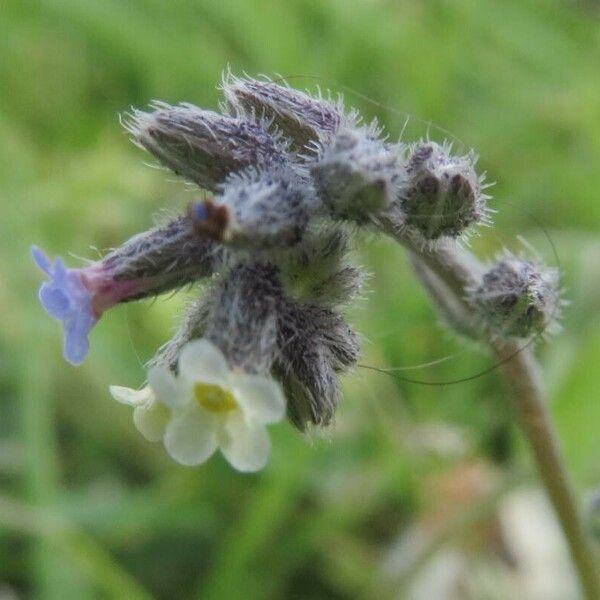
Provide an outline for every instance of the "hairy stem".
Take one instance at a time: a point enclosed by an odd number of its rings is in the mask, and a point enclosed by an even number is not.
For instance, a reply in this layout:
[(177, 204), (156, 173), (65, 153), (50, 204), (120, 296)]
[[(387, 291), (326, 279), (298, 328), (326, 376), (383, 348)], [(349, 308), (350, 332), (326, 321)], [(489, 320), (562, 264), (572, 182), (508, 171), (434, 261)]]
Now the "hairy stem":
[[(595, 600), (600, 599), (600, 569), (594, 549), (585, 532), (575, 498), (575, 494), (563, 460), (557, 436), (549, 415), (537, 364), (533, 355), (529, 349), (520, 350), (517, 342), (502, 342), (490, 339), (488, 343), (492, 351), (500, 360), (504, 374), (511, 389), (521, 428), (531, 447), (540, 475), (557, 515), (568, 544), (586, 599)], [(408, 233), (399, 226), (394, 214), (379, 217), (376, 224), (382, 231), (404, 246), (442, 282), (458, 303), (469, 309), (465, 299), (465, 288), (474, 282), (481, 271), (481, 266), (475, 257), (462, 249), (449, 245), (433, 249), (424, 248)]]

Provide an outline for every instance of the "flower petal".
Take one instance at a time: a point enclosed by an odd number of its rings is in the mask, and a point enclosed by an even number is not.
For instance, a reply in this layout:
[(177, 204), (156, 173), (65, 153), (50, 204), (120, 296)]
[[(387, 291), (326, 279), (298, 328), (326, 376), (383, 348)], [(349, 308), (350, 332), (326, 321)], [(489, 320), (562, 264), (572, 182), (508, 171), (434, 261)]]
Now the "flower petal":
[(92, 314), (84, 311), (82, 311), (75, 314), (63, 323), (64, 335), (64, 345), (63, 354), (65, 359), (73, 365), (79, 365), (85, 358), (89, 350), (89, 343), (88, 336), (96, 321)]
[(169, 407), (176, 408), (184, 406), (191, 398), (184, 387), (177, 379), (170, 369), (165, 365), (155, 365), (148, 370), (148, 382), (157, 400)]
[(59, 256), (55, 258), (53, 270), (53, 276), (55, 280), (62, 284), (66, 282), (69, 273), (69, 269), (65, 266), (63, 258)]
[(149, 403), (153, 398), (152, 391), (148, 385), (138, 391), (134, 389), (122, 386), (110, 385), (109, 390), (114, 399), (123, 404), (131, 406), (143, 406)]
[(275, 380), (255, 375), (237, 374), (231, 379), (236, 398), (241, 406), (247, 418), (258, 423), (264, 424), (277, 422), (283, 419), (286, 409), (286, 401), (281, 387)]
[(51, 283), (43, 283), (40, 287), (38, 297), (43, 307), (49, 315), (57, 319), (62, 320), (68, 317), (71, 307), (71, 303), (66, 293)]
[(31, 255), (33, 259), (39, 268), (47, 274), (51, 276), (52, 270), (51, 262), (41, 249), (36, 246), (31, 246)]
[(227, 419), (220, 444), (221, 451), (230, 464), (236, 469), (242, 472), (252, 472), (260, 470), (266, 465), (270, 449), (270, 440), (264, 425), (245, 421), (243, 413), (239, 411)]
[(136, 407), (133, 412), (133, 420), (136, 427), (145, 438), (153, 443), (159, 441), (163, 438), (169, 419), (169, 412), (166, 406), (153, 400), (149, 405)]
[(213, 454), (217, 447), (216, 430), (218, 421), (207, 412), (201, 411), (196, 406), (192, 406), (179, 412), (168, 424), (164, 437), (164, 444), (167, 451), (172, 458), (181, 464), (190, 466), (202, 464)]
[(49, 314), (62, 322), (64, 338), (64, 355), (65, 359), (75, 365), (80, 364), (85, 357), (89, 349), (88, 334), (97, 321), (98, 317), (93, 311), (92, 304), (92, 295), (85, 285), (82, 279), (82, 272), (77, 269), (67, 269), (60, 257), (56, 258), (53, 265), (42, 251), (34, 247), (31, 252), (33, 258), (38, 265), (48, 276), (49, 280), (41, 285), (39, 292), (39, 298), (42, 305)]
[(222, 384), (227, 382), (229, 372), (229, 368), (224, 356), (218, 348), (212, 343), (205, 339), (198, 339), (190, 342), (183, 348), (179, 360), (179, 369), (181, 376), (190, 382), (201, 382)]

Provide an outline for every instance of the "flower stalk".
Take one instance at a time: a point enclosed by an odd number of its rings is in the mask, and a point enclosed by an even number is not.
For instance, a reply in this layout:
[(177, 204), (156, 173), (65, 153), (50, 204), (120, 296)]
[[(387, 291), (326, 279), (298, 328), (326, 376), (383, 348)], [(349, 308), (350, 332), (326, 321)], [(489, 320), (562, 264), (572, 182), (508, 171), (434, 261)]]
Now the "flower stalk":
[[(584, 528), (573, 485), (568, 474), (557, 435), (547, 408), (549, 403), (544, 393), (537, 362), (530, 348), (523, 348), (523, 343), (516, 340), (503, 340), (490, 336), (485, 340), (493, 353), (499, 359), (505, 378), (510, 389), (520, 428), (531, 449), (543, 484), (553, 506), (566, 539), (585, 597), (591, 600), (600, 599), (600, 570), (597, 553)], [(387, 217), (378, 223), (381, 230), (412, 252), (444, 283), (446, 292), (453, 296), (452, 301), (462, 306), (468, 314), (470, 306), (466, 299), (467, 291), (481, 276), (483, 267), (474, 256), (458, 247), (420, 248), (409, 234), (395, 226), (394, 219)]]
[(532, 353), (527, 349), (510, 358), (519, 349), (513, 345), (504, 348), (494, 347), (494, 351), (503, 363), (502, 367), (506, 379), (512, 391), (512, 398), (522, 431), (528, 441), (535, 459), (542, 480), (556, 512), (567, 542), (583, 588), (587, 597), (591, 600), (600, 598), (600, 570), (597, 553), (583, 526), (583, 521), (575, 497), (574, 489), (566, 468), (556, 433), (547, 408), (548, 402), (543, 390), (539, 367)]

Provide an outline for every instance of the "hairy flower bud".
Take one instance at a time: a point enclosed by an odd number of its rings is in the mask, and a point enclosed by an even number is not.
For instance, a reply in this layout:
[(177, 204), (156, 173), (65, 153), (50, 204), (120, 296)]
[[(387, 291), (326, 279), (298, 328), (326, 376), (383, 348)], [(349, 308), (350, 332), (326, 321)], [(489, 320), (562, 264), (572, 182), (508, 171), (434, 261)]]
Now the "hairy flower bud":
[(216, 345), (223, 353), (232, 368), (236, 367), (247, 373), (255, 373), (264, 374), (269, 372), (277, 350), (277, 332), (278, 318), (282, 301), (282, 291), (276, 267), (267, 263), (249, 262), (238, 264), (231, 268), (210, 293), (204, 336)]
[(189, 342), (199, 338), (204, 338), (215, 344), (224, 355), (232, 368), (236, 368), (248, 373), (269, 373), (277, 350), (277, 328), (282, 305), (282, 291), (279, 281), (277, 268), (267, 263), (249, 262), (236, 264), (209, 287), (203, 297), (192, 302), (179, 329), (172, 339), (161, 348), (150, 364), (165, 364), (175, 371), (181, 350)]
[(412, 149), (406, 168), (406, 175), (399, 194), (399, 205), (403, 215), (404, 224), (420, 234), (427, 241), (435, 240), (443, 236), (457, 238), (473, 223), (489, 223), (489, 211), (486, 207), (487, 196), (482, 193), (482, 180), (474, 170), (475, 158), (473, 154), (456, 157), (448, 155), (449, 148), (430, 142), (416, 144)]
[(160, 294), (179, 288), (204, 277), (212, 275), (218, 267), (223, 257), (223, 250), (218, 244), (197, 236), (188, 217), (179, 217), (162, 226), (157, 227), (133, 237), (106, 255), (100, 263), (102, 269), (109, 274), (114, 282), (139, 282), (136, 291), (131, 295), (118, 300), (127, 301)]
[(248, 115), (268, 121), (291, 142), (291, 148), (296, 151), (316, 151), (318, 147), (329, 143), (343, 121), (353, 121), (353, 115), (344, 117), (341, 102), (333, 103), (290, 88), (286, 85), (276, 84), (269, 80), (243, 79), (229, 75), (223, 81), (223, 89), (228, 107), (238, 115)]
[(251, 166), (285, 162), (285, 146), (259, 124), (242, 119), (226, 116), (185, 103), (173, 106), (160, 102), (152, 104), (153, 112), (145, 112), (134, 109), (124, 121), (125, 127), (133, 136), (134, 141), (152, 154), (165, 166), (204, 189), (215, 191), (230, 173)]
[(303, 302), (331, 308), (350, 303), (359, 294), (364, 282), (364, 275), (362, 271), (348, 262), (348, 234), (342, 230), (317, 227), (308, 231), (300, 245), (279, 260), (282, 272), (282, 280), (287, 293)]
[(559, 275), (557, 269), (545, 267), (535, 262), (521, 259), (507, 252), (482, 276), (480, 284), (468, 291), (468, 300), (477, 312), (482, 322), (495, 334), (501, 337), (509, 337), (526, 338), (546, 332), (551, 333), (556, 328), (561, 306), (559, 290)]
[(291, 247), (299, 242), (310, 219), (318, 208), (319, 203), (313, 188), (290, 168), (277, 167), (272, 169), (249, 169), (228, 178), (222, 188), (222, 193), (213, 201), (196, 205), (192, 210), (192, 218), (196, 231), (217, 239), (230, 246), (247, 249), (264, 249), (278, 247)]
[(337, 374), (346, 370), (356, 363), (359, 353), (359, 344), (357, 335), (341, 316), (327, 309), (290, 303), (281, 320), (279, 331), (279, 342), (280, 351), (274, 366), (274, 375), (281, 381), (288, 400), (288, 413), (292, 422), (302, 431), (308, 423), (320, 426), (326, 426), (330, 424), (334, 416), (340, 397)]
[(337, 134), (332, 144), (324, 149), (319, 159), (311, 168), (316, 187), (325, 206), (333, 217), (364, 223), (370, 216), (383, 210), (395, 199), (400, 168), (398, 153), (375, 137), (375, 127), (358, 129), (344, 129)]

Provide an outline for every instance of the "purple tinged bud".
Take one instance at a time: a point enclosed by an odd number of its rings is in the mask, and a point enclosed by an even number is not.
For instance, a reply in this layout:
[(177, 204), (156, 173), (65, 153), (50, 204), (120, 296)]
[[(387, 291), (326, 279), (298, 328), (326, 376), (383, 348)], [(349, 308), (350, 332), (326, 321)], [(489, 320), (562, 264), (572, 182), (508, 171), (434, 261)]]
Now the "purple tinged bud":
[(506, 252), (482, 277), (481, 282), (468, 291), (468, 301), (473, 306), (483, 325), (496, 335), (503, 338), (526, 338), (544, 333), (554, 333), (557, 329), (562, 304), (559, 289), (559, 275), (557, 269), (546, 267), (534, 261), (524, 260)]
[(406, 174), (398, 196), (398, 201), (404, 224), (428, 242), (443, 237), (457, 238), (465, 232), (469, 226), (478, 223), (486, 224), (490, 222), (489, 210), (486, 206), (486, 201), (489, 197), (482, 193), (482, 178), (478, 176), (474, 169), (476, 158), (474, 154), (454, 157), (449, 155), (449, 147), (429, 142), (416, 144), (412, 149), (406, 167)]
[(196, 215), (202, 216), (206, 210), (204, 204), (192, 204), (190, 215), (176, 218), (165, 224), (134, 236), (105, 256), (101, 263), (115, 281), (110, 285), (132, 286), (134, 294), (121, 295), (118, 301), (123, 302), (153, 296), (172, 291), (211, 275), (216, 271), (222, 260), (222, 248), (212, 240), (198, 236), (195, 226)]
[(157, 158), (163, 165), (204, 189), (215, 191), (230, 173), (246, 167), (286, 162), (285, 146), (259, 124), (246, 120), (223, 115), (188, 104), (173, 106), (156, 101), (152, 106), (153, 112), (145, 112), (135, 109), (124, 119), (124, 126), (133, 136), (134, 141)]
[(357, 119), (353, 113), (345, 117), (341, 101), (331, 102), (288, 87), (284, 82), (280, 84), (267, 80), (262, 80), (237, 78), (230, 75), (224, 79), (223, 88), (227, 105), (236, 114), (250, 116), (269, 122), (291, 142), (293, 150), (315, 152), (322, 146), (329, 144), (342, 123), (353, 123)]

